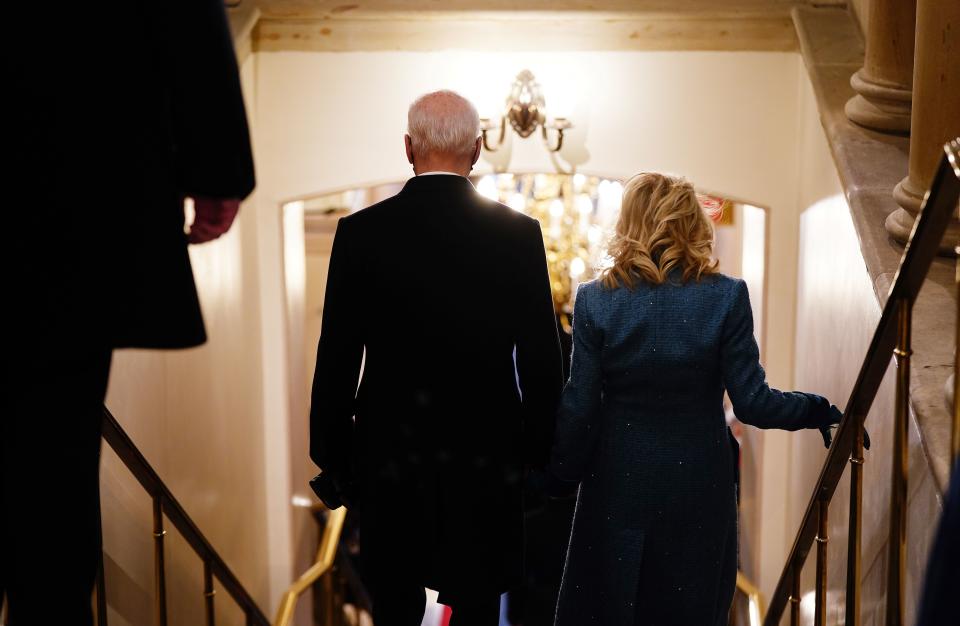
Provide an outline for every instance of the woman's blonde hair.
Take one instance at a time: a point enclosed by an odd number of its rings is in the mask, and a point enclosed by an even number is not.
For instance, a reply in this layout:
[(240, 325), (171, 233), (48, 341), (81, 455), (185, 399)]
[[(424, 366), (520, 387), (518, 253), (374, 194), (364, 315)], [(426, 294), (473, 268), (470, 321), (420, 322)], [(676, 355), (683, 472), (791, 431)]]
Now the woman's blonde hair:
[(700, 205), (693, 186), (684, 179), (656, 173), (641, 173), (628, 180), (624, 187), (620, 216), (608, 248), (613, 264), (601, 272), (602, 285), (611, 289), (623, 286), (632, 289), (638, 280), (652, 284), (663, 284), (672, 270), (681, 268), (684, 282), (717, 272), (718, 263), (712, 256), (714, 240), (713, 224)]

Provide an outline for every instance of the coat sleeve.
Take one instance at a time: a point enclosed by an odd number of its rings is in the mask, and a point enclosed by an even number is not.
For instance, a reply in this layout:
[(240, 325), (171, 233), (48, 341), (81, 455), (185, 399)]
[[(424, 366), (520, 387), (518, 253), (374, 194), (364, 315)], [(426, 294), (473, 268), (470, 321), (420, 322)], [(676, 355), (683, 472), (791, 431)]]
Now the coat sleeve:
[(784, 392), (768, 387), (764, 370), (759, 361), (759, 350), (754, 336), (752, 314), (747, 287), (745, 281), (737, 280), (732, 305), (725, 318), (722, 334), (720, 358), (723, 382), (731, 400), (735, 414), (740, 421), (760, 428), (792, 430), (823, 427), (830, 424), (831, 419), (829, 402), (821, 396), (800, 392)]
[(184, 195), (243, 199), (253, 190), (255, 183), (253, 160), (247, 120), (236, 58), (222, 0), (171, 0), (164, 9), (166, 22), (162, 35), (166, 40), (168, 94), (170, 99), (171, 130), (178, 189)]
[(554, 430), (557, 403), (562, 386), (562, 355), (559, 343), (548, 271), (540, 226), (537, 222), (531, 221), (520, 263), (517, 268), (520, 280), (519, 284), (518, 307), (519, 320), (516, 341), (516, 362), (519, 386), (522, 398), (525, 460), (528, 465), (541, 468), (547, 462)]
[(353, 448), (355, 399), (360, 373), (364, 347), (358, 314), (357, 287), (358, 276), (351, 258), (351, 236), (349, 219), (340, 219), (334, 239), (328, 273), (315, 373), (313, 382), (310, 415), (310, 454), (313, 461), (326, 473), (341, 477), (349, 472)]
[(550, 465), (550, 473), (563, 481), (579, 483), (582, 479), (595, 447), (599, 429), (598, 425), (602, 395), (602, 376), (601, 365), (602, 331), (596, 326), (589, 313), (586, 292), (581, 284), (576, 297), (573, 320), (573, 343), (570, 376), (563, 390), (558, 411), (557, 430)]

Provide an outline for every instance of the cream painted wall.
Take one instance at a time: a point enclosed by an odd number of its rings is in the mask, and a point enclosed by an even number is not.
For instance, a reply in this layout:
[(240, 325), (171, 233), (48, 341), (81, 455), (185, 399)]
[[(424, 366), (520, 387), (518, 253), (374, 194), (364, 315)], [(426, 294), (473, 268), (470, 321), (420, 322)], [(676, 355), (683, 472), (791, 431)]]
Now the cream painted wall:
[[(214, 242), (191, 248), (190, 253), (209, 337), (207, 345), (190, 350), (169, 352), (130, 350), (116, 352), (106, 404), (160, 475), (264, 610), (269, 611), (290, 579), (289, 567), (277, 580), (271, 579), (271, 567), (289, 561), (289, 531), (277, 532), (271, 511), (271, 456), (263, 441), (269, 415), (262, 390), (261, 322), (258, 251), (257, 203), (255, 195), (243, 204), (238, 220), (228, 234)], [(106, 581), (111, 624), (143, 625), (153, 622), (153, 556), (150, 500), (111, 451), (105, 446), (102, 467), (102, 499), (104, 528)], [(168, 523), (167, 557), (170, 624), (203, 623), (202, 565)], [(218, 623), (241, 624), (245, 622), (226, 593), (217, 595)], [(254, 64), (248, 60), (241, 69), (249, 106)], [(278, 548), (276, 538), (288, 540)]]

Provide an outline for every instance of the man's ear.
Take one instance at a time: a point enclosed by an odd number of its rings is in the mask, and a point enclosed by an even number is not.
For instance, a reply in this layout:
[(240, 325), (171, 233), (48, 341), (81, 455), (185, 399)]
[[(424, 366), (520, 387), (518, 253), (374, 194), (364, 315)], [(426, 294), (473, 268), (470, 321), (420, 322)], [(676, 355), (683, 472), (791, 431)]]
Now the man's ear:
[(472, 159), (472, 165), (474, 165), (478, 162), (482, 149), (482, 137), (477, 137), (475, 144), (475, 148)]
[(405, 149), (408, 161), (412, 166), (414, 163), (414, 156), (411, 137), (407, 133), (404, 137)]

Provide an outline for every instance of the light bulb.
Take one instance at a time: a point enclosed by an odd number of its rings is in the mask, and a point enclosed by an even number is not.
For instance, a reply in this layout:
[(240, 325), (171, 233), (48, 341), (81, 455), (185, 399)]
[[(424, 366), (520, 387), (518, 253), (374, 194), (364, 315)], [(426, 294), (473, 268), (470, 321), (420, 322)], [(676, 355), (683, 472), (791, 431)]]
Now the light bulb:
[(589, 228), (587, 235), (588, 240), (591, 244), (595, 244), (599, 243), (602, 238), (602, 230), (598, 225), (594, 225)]
[(586, 181), (586, 175), (579, 173), (573, 175), (573, 179), (574, 191), (579, 192), (581, 191)]
[(570, 273), (571, 277), (576, 278), (580, 277), (584, 273), (586, 269), (584, 261), (579, 257), (575, 257), (570, 264)]
[(550, 212), (551, 216), (558, 218), (563, 216), (564, 212), (564, 205), (561, 199), (554, 199), (550, 205)]
[(593, 203), (589, 196), (585, 194), (579, 194), (576, 198), (576, 205), (578, 212), (582, 215), (590, 215), (593, 211)]

